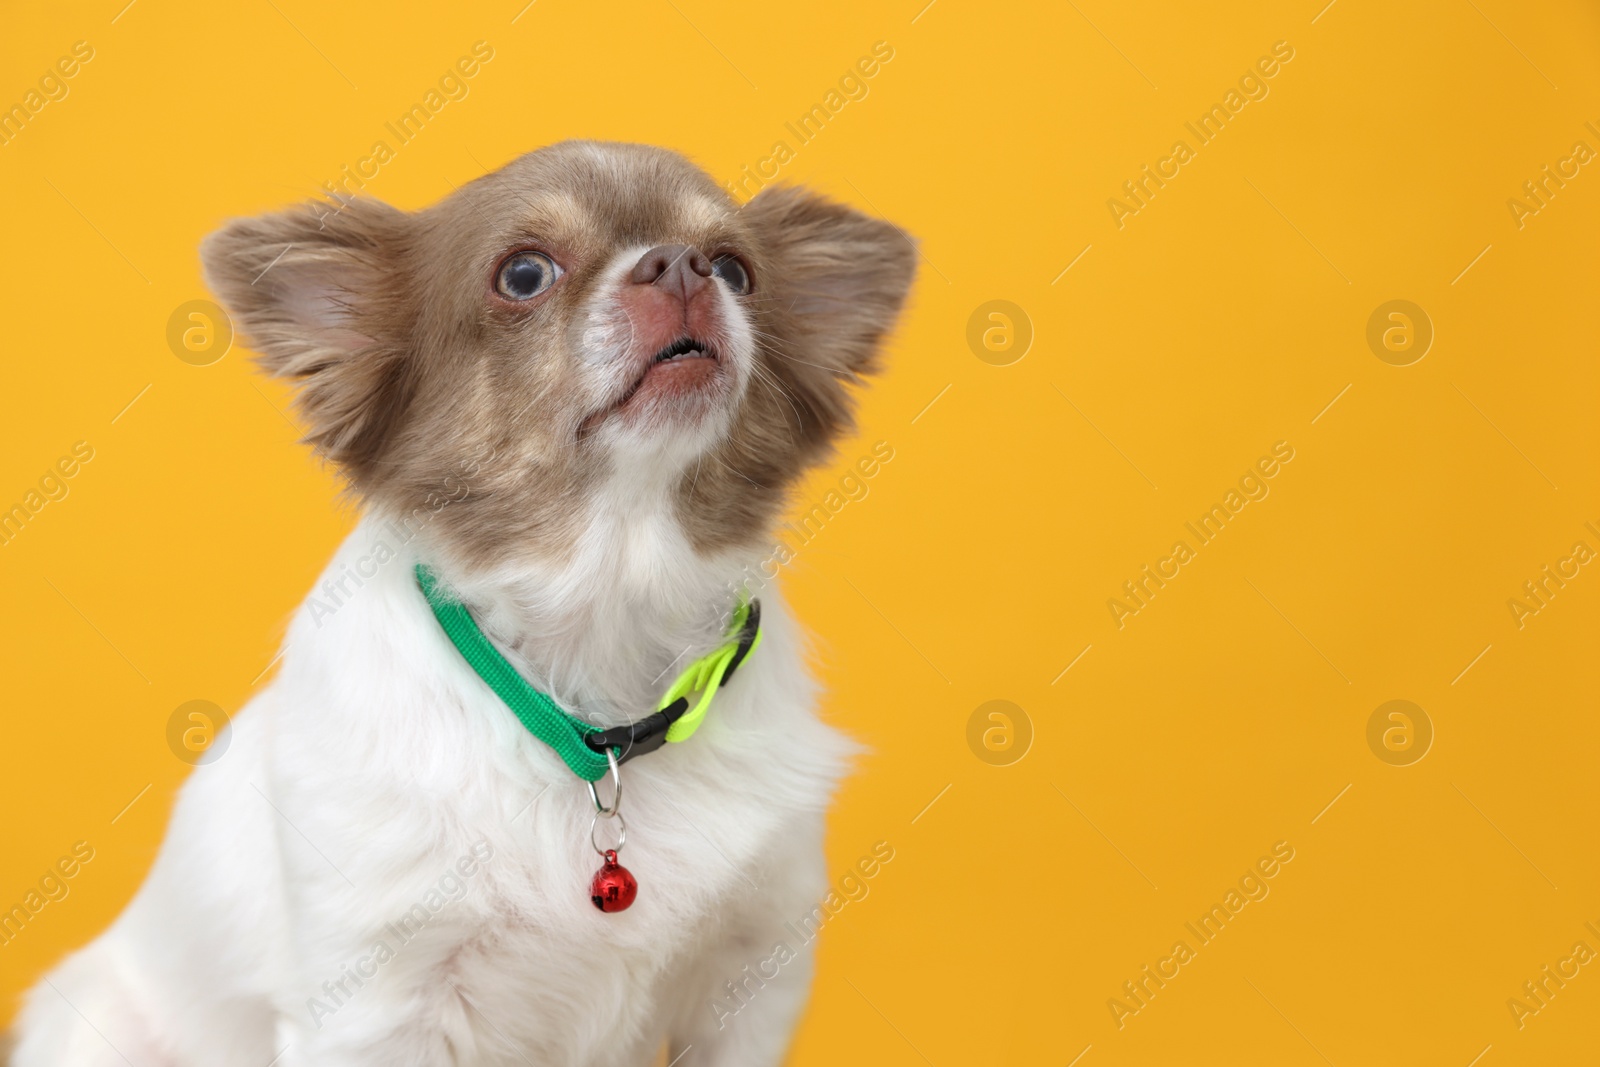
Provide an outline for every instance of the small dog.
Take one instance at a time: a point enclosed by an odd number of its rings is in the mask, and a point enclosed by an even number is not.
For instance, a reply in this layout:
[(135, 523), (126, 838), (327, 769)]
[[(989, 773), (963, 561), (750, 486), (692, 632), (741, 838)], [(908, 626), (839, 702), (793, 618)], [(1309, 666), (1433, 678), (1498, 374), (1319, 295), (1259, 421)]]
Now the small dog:
[[(811, 913), (828, 888), (822, 849), (824, 809), (854, 747), (816, 717), (801, 635), (773, 587), (749, 588), (788, 488), (851, 427), (851, 386), (874, 367), (915, 275), (915, 249), (897, 228), (794, 188), (768, 188), (740, 208), (704, 173), (670, 150), (576, 141), (533, 151), (415, 215), (366, 199), (233, 221), (202, 244), (205, 276), (268, 371), (295, 383), (309, 442), (342, 472), (366, 513), (290, 626), (278, 676), (231, 722), (220, 757), (198, 767), (180, 793), (165, 842), (143, 887), (108, 932), (60, 965), (29, 997), (17, 1027), (13, 1067), (648, 1065), (664, 1043), (677, 1064), (768, 1065), (781, 1060), (808, 992), (811, 962), (803, 948), (763, 985), (748, 982), (745, 966), (770, 957), (787, 921)], [(675, 671), (728, 643), (731, 620), (745, 619), (735, 675), (699, 684), (715, 698), (695, 735), (672, 745), (626, 731), (657, 712)], [(506, 685), (552, 696), (558, 719), (620, 741), (589, 745), (605, 777), (592, 797), (568, 757), (526, 727), (501, 693)], [(621, 847), (637, 878), (636, 904), (616, 912), (617, 878), (599, 899), (596, 853)], [(512, 677), (496, 682), (443, 625), (451, 603)], [(716, 1011), (739, 980), (740, 1011)]]

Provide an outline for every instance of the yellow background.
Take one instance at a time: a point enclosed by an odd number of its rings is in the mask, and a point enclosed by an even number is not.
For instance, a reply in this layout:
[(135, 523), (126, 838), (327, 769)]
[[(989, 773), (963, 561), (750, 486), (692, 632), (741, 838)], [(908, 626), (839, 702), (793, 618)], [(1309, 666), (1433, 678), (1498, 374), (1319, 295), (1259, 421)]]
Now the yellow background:
[[(828, 844), (835, 876), (884, 839), (896, 857), (824, 930), (818, 980), (792, 1063), (991, 1064), (1552, 1064), (1592, 1062), (1600, 1032), (1600, 965), (1591, 963), (1519, 1031), (1505, 1003), (1600, 924), (1595, 725), (1600, 577), (1591, 563), (1519, 630), (1506, 602), (1600, 523), (1596, 472), (1595, 243), (1600, 177), (1591, 163), (1519, 230), (1506, 202), (1581, 139), (1600, 150), (1600, 14), (1576, 1), (1527, 7), (1498, 0), (1177, 4), (834, 3), (782, 9), (687, 0), (399, 5), (110, 1), (42, 12), (14, 4), (0, 39), (0, 103), (10, 105), (81, 38), (96, 56), (0, 155), (4, 376), (0, 505), (20, 498), (79, 439), (97, 454), (0, 556), (5, 717), (0, 752), (0, 902), (8, 906), (80, 838), (98, 855), (0, 956), (5, 1007), (53, 961), (110, 922), (147, 870), (186, 767), (166, 747), (167, 716), (190, 698), (238, 709), (272, 659), (286, 619), (353, 519), (335, 506), (336, 482), (297, 445), (285, 389), (256, 375), (239, 347), (208, 368), (180, 363), (163, 339), (171, 310), (200, 296), (195, 244), (222, 220), (314, 196), (481, 38), (496, 56), (367, 189), (413, 208), (528, 149), (571, 136), (654, 142), (683, 150), (724, 181), (756, 161), (880, 39), (895, 56), (782, 172), (915, 233), (925, 263), (886, 375), (864, 397), (862, 433), (796, 499), (808, 507), (877, 439), (896, 456), (786, 569), (787, 591), (819, 641), (829, 716), (875, 749), (839, 799)], [(1105, 604), (1280, 439), (1296, 450), (1271, 487), (1119, 631)], [(1120, 1030), (1106, 1005), (1279, 840), (1296, 850), (1270, 888)], [(1118, 229), (1105, 202), (1150, 164), (1280, 39), (1296, 56), (1147, 206)], [(1424, 307), (1437, 335), (1420, 363), (1391, 367), (1366, 346), (1368, 315), (1397, 297)], [(1437, 735), (1421, 762), (1392, 767), (1367, 748), (1367, 718), (1393, 698), (1423, 707)], [(1025, 308), (1036, 337), (1019, 363), (990, 366), (965, 341), (972, 310), (997, 298)], [(989, 766), (968, 747), (968, 717), (993, 698), (1022, 707), (1034, 736), (1020, 763)]]

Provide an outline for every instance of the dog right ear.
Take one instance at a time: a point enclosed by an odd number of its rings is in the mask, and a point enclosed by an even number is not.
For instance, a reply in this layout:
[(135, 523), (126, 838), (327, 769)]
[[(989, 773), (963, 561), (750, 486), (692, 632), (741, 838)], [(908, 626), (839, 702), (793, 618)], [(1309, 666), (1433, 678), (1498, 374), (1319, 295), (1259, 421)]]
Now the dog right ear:
[(413, 316), (407, 259), (411, 216), (374, 200), (352, 199), (339, 204), (314, 203), (302, 208), (232, 221), (203, 240), (200, 251), (206, 283), (230, 312), (236, 329), (269, 373), (298, 384), (297, 408), (307, 427), (305, 440), (357, 482), (376, 465), (384, 441), (405, 407), (407, 396), (407, 341)]

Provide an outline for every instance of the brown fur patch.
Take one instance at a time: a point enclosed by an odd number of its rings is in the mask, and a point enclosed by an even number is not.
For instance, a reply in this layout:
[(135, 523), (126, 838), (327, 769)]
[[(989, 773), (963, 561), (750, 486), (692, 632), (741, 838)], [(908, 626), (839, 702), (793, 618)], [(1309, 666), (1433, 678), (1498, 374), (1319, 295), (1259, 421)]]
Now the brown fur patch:
[(742, 543), (770, 528), (787, 490), (804, 470), (829, 458), (835, 440), (853, 428), (851, 386), (876, 369), (880, 343), (897, 319), (915, 272), (915, 248), (893, 227), (794, 187), (764, 189), (741, 211), (759, 249), (757, 273), (766, 279), (751, 308), (761, 345), (758, 376), (716, 461), (685, 482), (685, 523), (695, 547), (707, 550)]
[[(525, 155), (421, 212), (410, 215), (365, 199), (232, 221), (201, 246), (208, 281), (270, 373), (297, 382), (308, 442), (345, 473), (353, 490), (384, 511), (409, 515), (444, 493), (454, 502), (430, 521), (430, 534), (467, 564), (499, 565), (528, 554), (557, 559), (571, 550), (580, 508), (612, 470), (609, 454), (578, 432), (586, 414), (583, 316), (605, 265), (622, 248), (673, 243), (739, 251), (752, 263), (757, 289), (741, 301), (758, 336), (757, 369), (733, 416), (731, 431), (678, 486), (680, 517), (697, 551), (756, 545), (774, 521), (785, 492), (851, 425), (850, 385), (875, 368), (880, 341), (895, 321), (915, 272), (915, 251), (895, 228), (796, 189), (767, 189), (740, 210), (705, 173), (674, 152), (637, 145), (568, 142)], [(506, 252), (523, 247), (545, 249), (567, 270), (547, 300), (529, 311), (491, 299), (490, 275)]]

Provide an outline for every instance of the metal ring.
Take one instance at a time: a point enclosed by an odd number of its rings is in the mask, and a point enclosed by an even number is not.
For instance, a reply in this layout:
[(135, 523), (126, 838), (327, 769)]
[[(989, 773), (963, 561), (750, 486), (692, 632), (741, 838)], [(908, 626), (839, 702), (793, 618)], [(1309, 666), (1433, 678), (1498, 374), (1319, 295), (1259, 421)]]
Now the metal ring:
[(611, 775), (614, 785), (614, 794), (613, 801), (609, 808), (601, 803), (594, 781), (587, 782), (589, 791), (598, 815), (609, 818), (618, 816), (622, 794), (622, 787), (618, 762), (614, 752), (608, 748), (606, 752)]
[[(626, 827), (625, 820), (619, 814), (615, 814), (619, 831), (619, 838), (616, 844), (610, 851), (620, 852), (626, 841)], [(596, 853), (604, 857), (608, 850), (601, 848), (595, 838), (595, 831), (602, 816), (598, 813), (592, 818), (590, 834), (592, 846)]]

